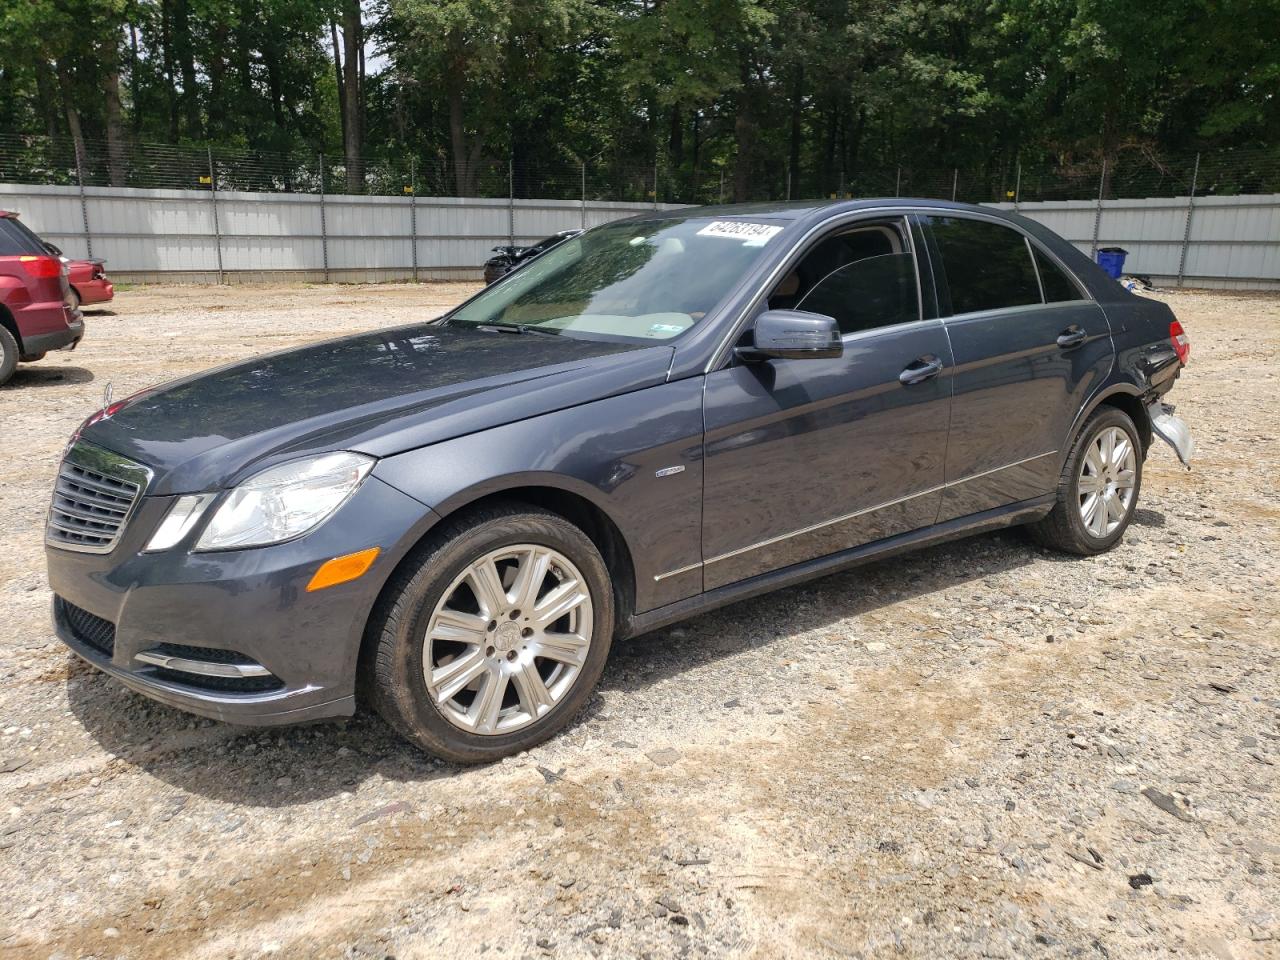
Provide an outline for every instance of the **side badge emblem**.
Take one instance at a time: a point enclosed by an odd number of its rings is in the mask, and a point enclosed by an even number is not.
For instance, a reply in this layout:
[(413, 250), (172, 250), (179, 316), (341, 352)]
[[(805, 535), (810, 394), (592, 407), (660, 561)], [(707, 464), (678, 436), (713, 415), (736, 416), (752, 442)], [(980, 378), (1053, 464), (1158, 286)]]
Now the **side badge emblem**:
[(658, 469), (655, 473), (655, 477), (661, 478), (678, 474), (685, 470), (685, 465), (676, 465)]

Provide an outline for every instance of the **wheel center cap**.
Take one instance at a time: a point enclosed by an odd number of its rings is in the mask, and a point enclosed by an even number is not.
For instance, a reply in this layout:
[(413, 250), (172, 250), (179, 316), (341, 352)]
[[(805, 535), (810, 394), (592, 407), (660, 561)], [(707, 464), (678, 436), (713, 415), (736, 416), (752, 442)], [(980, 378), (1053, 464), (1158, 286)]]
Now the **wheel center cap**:
[(517, 648), (521, 639), (521, 630), (515, 622), (507, 621), (500, 624), (494, 633), (494, 644), (498, 651), (505, 653), (509, 652)]

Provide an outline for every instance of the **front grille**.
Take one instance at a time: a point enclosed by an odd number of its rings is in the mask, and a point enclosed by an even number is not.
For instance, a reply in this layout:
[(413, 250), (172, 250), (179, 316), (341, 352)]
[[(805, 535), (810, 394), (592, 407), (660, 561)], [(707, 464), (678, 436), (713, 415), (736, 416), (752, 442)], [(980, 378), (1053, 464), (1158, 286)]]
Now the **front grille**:
[(93, 614), (59, 597), (55, 597), (55, 602), (58, 606), (62, 618), (66, 623), (75, 639), (109, 657), (113, 656), (115, 636), (115, 625), (109, 621)]
[(147, 469), (124, 458), (88, 444), (80, 443), (71, 449), (62, 463), (56, 480), (45, 539), (52, 545), (82, 552), (107, 553), (114, 547), (149, 478)]

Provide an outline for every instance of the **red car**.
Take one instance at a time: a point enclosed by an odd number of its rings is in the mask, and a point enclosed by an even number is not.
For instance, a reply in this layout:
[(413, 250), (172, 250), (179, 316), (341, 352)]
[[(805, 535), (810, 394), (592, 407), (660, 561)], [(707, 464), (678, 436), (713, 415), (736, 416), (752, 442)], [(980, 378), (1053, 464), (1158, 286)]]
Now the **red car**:
[(0, 210), (0, 386), (11, 378), (18, 363), (41, 360), (47, 351), (76, 346), (84, 334), (83, 320), (70, 287), (68, 268), (60, 257), (51, 254), (46, 244), (18, 220), (18, 214)]
[(70, 288), (74, 304), (80, 306), (104, 303), (113, 300), (113, 286), (105, 273), (105, 261), (100, 259), (68, 260)]

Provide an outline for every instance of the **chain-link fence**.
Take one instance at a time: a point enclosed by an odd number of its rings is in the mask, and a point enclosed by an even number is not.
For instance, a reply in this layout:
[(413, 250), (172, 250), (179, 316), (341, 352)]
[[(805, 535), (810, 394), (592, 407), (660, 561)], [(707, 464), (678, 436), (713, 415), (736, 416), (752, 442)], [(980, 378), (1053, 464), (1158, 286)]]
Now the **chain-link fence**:
[[(514, 156), (459, 166), (442, 157), (367, 157), (350, 164), (343, 156), (239, 150), (133, 142), (82, 141), (79, 146), (70, 138), (0, 134), (0, 182), (38, 184), (384, 196), (430, 196), (604, 200), (701, 204), (733, 201), (733, 170), (725, 163), (703, 169), (595, 158), (547, 163)], [(981, 167), (913, 164), (866, 166), (844, 173), (791, 172), (783, 165), (756, 164), (750, 177), (749, 200), (810, 199), (820, 197), (914, 196), (982, 203), (1053, 200), (1242, 195), (1280, 192), (1280, 150), (1240, 149), (1171, 156), (1131, 148), (1110, 161), (1001, 160)]]

